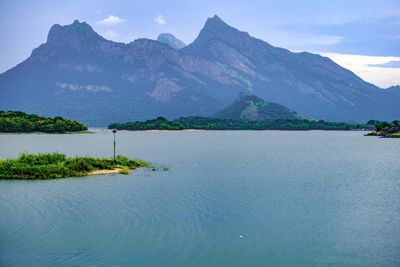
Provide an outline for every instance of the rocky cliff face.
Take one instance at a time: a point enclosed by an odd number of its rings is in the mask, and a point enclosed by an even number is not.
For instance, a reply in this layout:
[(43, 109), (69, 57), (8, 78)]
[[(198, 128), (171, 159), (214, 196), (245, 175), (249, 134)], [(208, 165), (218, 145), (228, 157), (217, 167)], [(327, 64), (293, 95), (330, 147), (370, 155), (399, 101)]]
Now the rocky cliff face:
[(244, 91), (283, 105), (304, 115), (309, 118), (348, 121), (366, 121), (370, 119), (395, 119), (400, 117), (399, 101), (400, 97), (396, 90), (383, 90), (366, 82), (351, 72), (339, 66), (328, 58), (308, 53), (293, 53), (284, 49), (274, 47), (264, 41), (257, 39), (226, 24), (218, 16), (209, 19), (194, 42), (179, 50), (158, 41), (146, 39), (139, 39), (127, 44), (113, 42), (105, 39), (96, 33), (87, 23), (76, 21), (67, 26), (54, 25), (50, 30), (47, 42), (32, 51), (32, 55), (22, 63), (0, 75), (0, 110), (18, 110), (52, 116), (60, 115), (81, 121), (91, 125), (106, 125), (111, 122), (139, 120), (162, 116), (169, 118), (194, 115), (210, 116), (233, 101), (239, 92)]
[(396, 104), (394, 99), (390, 99), (393, 94), (366, 82), (350, 71), (341, 67), (328, 58), (309, 53), (294, 53), (285, 49), (274, 47), (264, 41), (251, 37), (248, 33), (239, 31), (223, 22), (220, 17), (216, 16), (207, 20), (206, 24), (195, 41), (183, 50), (184, 54), (196, 55), (209, 60), (215, 62), (230, 69), (237, 83), (242, 87), (255, 94), (271, 101), (279, 103), (298, 111), (311, 118), (334, 120), (366, 121), (368, 117), (379, 117), (394, 118), (400, 115), (396, 110)]
[(260, 98), (254, 95), (244, 94), (246, 93), (240, 93), (235, 101), (230, 105), (224, 109), (216, 113), (215, 116), (216, 118), (237, 120), (256, 121), (274, 120), (281, 119), (289, 120), (296, 119), (300, 119), (303, 117), (298, 114), (279, 104), (275, 103), (267, 102)]

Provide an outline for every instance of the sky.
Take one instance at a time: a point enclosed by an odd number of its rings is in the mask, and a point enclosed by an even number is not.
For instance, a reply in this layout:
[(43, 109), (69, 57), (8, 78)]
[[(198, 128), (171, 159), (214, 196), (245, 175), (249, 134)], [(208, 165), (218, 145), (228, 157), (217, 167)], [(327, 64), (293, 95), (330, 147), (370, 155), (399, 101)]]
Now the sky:
[(279, 1), (259, 0), (203, 0), (171, 0), (167, 1), (155, 0), (138, 1), (134, 0), (87, 0), (83, 1), (75, 0), (64, 1), (44, 0), (0, 0), (0, 73), (20, 63), (30, 55), (33, 49), (46, 42), (47, 34), (51, 26), (57, 23), (63, 25), (70, 24), (76, 19), (87, 22), (101, 35), (107, 39), (128, 43), (138, 38), (147, 38), (156, 39), (159, 33), (169, 32), (188, 44), (196, 38), (207, 18), (216, 14), (231, 26), (244, 31), (275, 46), (283, 47), (295, 52), (306, 51), (321, 54), (329, 57), (339, 64), (349, 69), (367, 81), (384, 88), (393, 85), (400, 84), (400, 0), (283, 0)]

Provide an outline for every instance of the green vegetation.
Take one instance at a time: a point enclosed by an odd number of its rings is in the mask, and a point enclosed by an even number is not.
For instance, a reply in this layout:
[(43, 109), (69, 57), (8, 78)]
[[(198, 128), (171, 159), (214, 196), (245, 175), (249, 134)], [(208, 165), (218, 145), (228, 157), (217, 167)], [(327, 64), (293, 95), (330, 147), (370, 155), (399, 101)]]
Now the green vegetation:
[(170, 121), (162, 117), (158, 117), (157, 119), (149, 120), (142, 122), (138, 121), (134, 122), (120, 123), (113, 123), (108, 126), (109, 129), (128, 130), (136, 131), (141, 130), (177, 130), (192, 129), (215, 130), (315, 130), (350, 130), (371, 128), (371, 126), (356, 124), (351, 124), (340, 122), (326, 122), (321, 120), (317, 121), (304, 119), (285, 120), (281, 119), (277, 120), (253, 121), (236, 120), (212, 118), (200, 117), (190, 117), (180, 118), (176, 120)]
[(85, 176), (90, 175), (95, 171), (114, 170), (124, 174), (128, 174), (130, 170), (142, 167), (154, 168), (149, 163), (139, 160), (132, 160), (122, 156), (117, 156), (115, 161), (111, 159), (84, 157), (67, 158), (64, 154), (54, 153), (47, 154), (23, 154), (15, 159), (4, 159), (0, 160), (0, 179), (51, 179), (69, 177)]
[(86, 126), (78, 122), (60, 117), (47, 118), (32, 114), (27, 114), (22, 112), (16, 111), (0, 111), (0, 132), (4, 132), (13, 133), (17, 132), (24, 133), (36, 132), (53, 133), (82, 132), (87, 130)]
[(125, 175), (129, 174), (130, 169), (127, 167), (123, 167), (122, 169), (121, 167), (120, 174), (125, 174)]
[(280, 119), (290, 120), (297, 119), (303, 119), (303, 117), (298, 114), (279, 104), (265, 101), (261, 98), (254, 95), (249, 95), (243, 92), (238, 95), (236, 100), (230, 105), (224, 109), (216, 113), (214, 117), (222, 119), (241, 120), (252, 121), (275, 120)]
[(396, 120), (390, 123), (391, 122), (372, 120), (370, 120), (367, 124), (374, 127), (375, 131), (368, 133), (367, 136), (377, 136), (391, 138), (400, 138), (400, 124), (399, 120)]
[(127, 130), (181, 130), (185, 129), (182, 125), (174, 121), (169, 121), (162, 117), (158, 117), (158, 118), (152, 120), (148, 120), (144, 122), (136, 121), (137, 122), (120, 123), (122, 124), (116, 123), (111, 124), (107, 127), (110, 129)]

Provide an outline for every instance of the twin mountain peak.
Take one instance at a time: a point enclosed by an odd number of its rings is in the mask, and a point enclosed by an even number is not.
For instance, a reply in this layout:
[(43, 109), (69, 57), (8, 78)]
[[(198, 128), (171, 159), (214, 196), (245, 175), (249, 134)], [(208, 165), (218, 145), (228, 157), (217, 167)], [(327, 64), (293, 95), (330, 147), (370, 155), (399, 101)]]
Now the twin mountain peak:
[(127, 44), (107, 40), (95, 32), (89, 24), (76, 20), (72, 24), (63, 26), (56, 24), (49, 31), (47, 42), (34, 49), (30, 57), (15, 67), (0, 75), (0, 110), (17, 110), (49, 116), (59, 115), (84, 122), (90, 125), (106, 125), (112, 122), (118, 122), (149, 119), (160, 116), (171, 118), (196, 115), (209, 116), (233, 103), (240, 91), (255, 95), (296, 111), (308, 118), (338, 121), (352, 121), (363, 122), (373, 119), (391, 120), (400, 118), (400, 94), (398, 89), (384, 90), (363, 80), (352, 72), (338, 65), (328, 58), (306, 52), (298, 53), (273, 46), (244, 32), (231, 27), (218, 17), (208, 19), (198, 36), (192, 43), (186, 45), (171, 34), (161, 34), (157, 40), (139, 39)]

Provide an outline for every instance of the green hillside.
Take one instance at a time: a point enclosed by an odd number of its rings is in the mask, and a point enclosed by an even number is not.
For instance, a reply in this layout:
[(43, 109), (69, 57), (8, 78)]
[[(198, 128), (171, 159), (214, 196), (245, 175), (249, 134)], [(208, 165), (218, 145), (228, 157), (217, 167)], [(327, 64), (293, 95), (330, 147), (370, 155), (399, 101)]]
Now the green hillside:
[(255, 121), (275, 120), (280, 119), (290, 120), (295, 119), (301, 119), (302, 117), (298, 114), (279, 104), (275, 103), (266, 102), (262, 99), (254, 95), (248, 95), (241, 92), (238, 97), (231, 105), (215, 114), (215, 118), (236, 120)]
[(49, 118), (43, 117), (33, 114), (27, 114), (23, 112), (17, 111), (0, 111), (0, 132), (21, 132), (19, 133), (28, 132), (36, 132), (55, 133), (78, 132), (87, 130), (87, 126), (84, 125), (78, 122), (60, 117)]

